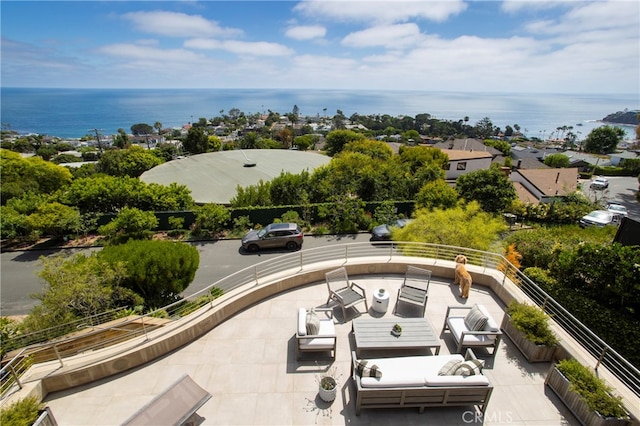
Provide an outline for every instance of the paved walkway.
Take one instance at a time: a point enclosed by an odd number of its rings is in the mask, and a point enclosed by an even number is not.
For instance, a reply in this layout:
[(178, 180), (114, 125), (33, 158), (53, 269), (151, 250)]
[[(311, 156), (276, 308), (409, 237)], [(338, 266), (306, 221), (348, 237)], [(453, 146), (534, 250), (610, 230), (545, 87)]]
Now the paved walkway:
[[(357, 316), (368, 317), (381, 314), (364, 312), (364, 303), (348, 311), (350, 318), (344, 324), (340, 309), (336, 308), (338, 339), (337, 359), (333, 363), (340, 377), (341, 393), (332, 404), (325, 403), (317, 396), (317, 375), (329, 367), (330, 361), (323, 360), (316, 362), (311, 354), (307, 361), (296, 362), (294, 348), (295, 318), (298, 307), (321, 306), (326, 300), (327, 292), (325, 283), (317, 283), (268, 299), (237, 315), (186, 346), (147, 365), (82, 387), (50, 394), (45, 401), (61, 425), (115, 425), (120, 424), (184, 374), (189, 374), (194, 381), (214, 396), (197, 411), (207, 425), (426, 425), (508, 424), (513, 425), (578, 425), (576, 420), (553, 393), (543, 385), (549, 363), (529, 364), (507, 337), (503, 338), (494, 362), (485, 350), (476, 350), (477, 355), (487, 360), (485, 372), (495, 388), (484, 418), (479, 418), (472, 407), (459, 407), (427, 409), (421, 414), (415, 409), (363, 409), (360, 416), (355, 416), (353, 384), (349, 376), (353, 339), (350, 320)], [(485, 304), (496, 321), (502, 320), (504, 306), (486, 287), (473, 286), (468, 302), (457, 297), (457, 288), (446, 281), (433, 278), (426, 312), (442, 341), (441, 355), (456, 351), (450, 333), (440, 334), (447, 306), (474, 303)], [(365, 287), (370, 300), (376, 288), (385, 288), (391, 292), (391, 303), (385, 317), (391, 317), (397, 289), (401, 283), (401, 277), (371, 278), (352, 278)]]

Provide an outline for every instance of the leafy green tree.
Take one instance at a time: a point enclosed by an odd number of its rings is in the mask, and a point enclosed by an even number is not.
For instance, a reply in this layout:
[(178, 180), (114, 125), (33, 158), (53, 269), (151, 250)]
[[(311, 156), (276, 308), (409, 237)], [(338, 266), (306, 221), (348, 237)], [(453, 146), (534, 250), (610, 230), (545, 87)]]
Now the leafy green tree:
[(173, 160), (179, 155), (179, 149), (174, 144), (168, 143), (159, 143), (155, 149), (151, 150), (152, 153), (165, 162)]
[(420, 135), (418, 131), (413, 129), (407, 131), (402, 134), (402, 137), (404, 142), (408, 142), (419, 143), (420, 141)]
[(479, 170), (463, 175), (459, 176), (456, 182), (456, 189), (462, 198), (468, 201), (478, 201), (485, 211), (494, 213), (502, 211), (509, 207), (516, 198), (516, 192), (514, 187), (503, 172), (496, 168)]
[(636, 246), (623, 246), (617, 243), (607, 245), (584, 243), (576, 246), (574, 250), (566, 250), (559, 253), (549, 265), (550, 274), (564, 286), (597, 301), (603, 306), (630, 313), (636, 320), (640, 319), (640, 249)]
[(475, 133), (478, 138), (483, 139), (487, 139), (495, 134), (495, 130), (494, 126), (492, 122), (489, 117), (485, 117), (477, 122), (474, 128)]
[(376, 207), (374, 211), (374, 221), (373, 225), (387, 224), (392, 222), (398, 218), (397, 210), (395, 204), (391, 201), (386, 200)]
[(553, 154), (546, 156), (544, 160), (544, 164), (550, 167), (555, 168), (565, 168), (569, 167), (570, 161), (569, 157), (563, 154)]
[(55, 164), (75, 163), (80, 161), (80, 158), (72, 154), (67, 154), (63, 153), (61, 154), (55, 155), (50, 161)]
[(129, 177), (124, 177), (120, 178), (111, 176), (100, 175), (90, 177), (77, 179), (73, 181), (71, 185), (59, 194), (58, 198), (61, 203), (72, 206), (78, 207), (82, 213), (90, 212), (109, 213), (115, 213), (127, 206), (134, 207), (138, 206), (139, 194), (144, 193), (146, 184), (138, 179)]
[(258, 184), (242, 187), (239, 184), (236, 188), (236, 195), (229, 201), (232, 207), (269, 206), (273, 205), (270, 196), (270, 192), (271, 182), (269, 181), (265, 182), (261, 179)]
[(319, 211), (320, 217), (328, 219), (330, 221), (332, 229), (335, 233), (354, 233), (361, 229), (368, 229), (369, 225), (369, 220), (366, 215), (364, 210), (365, 204), (362, 200), (351, 196), (334, 196), (329, 203), (320, 206)]
[(394, 161), (385, 161), (373, 158), (362, 153), (345, 151), (334, 157), (330, 163), (314, 170), (309, 187), (311, 202), (323, 202), (336, 195), (347, 197), (356, 196), (365, 201), (401, 200), (408, 199), (412, 186), (412, 177), (405, 166)]
[(144, 123), (139, 123), (131, 126), (131, 131), (133, 135), (139, 136), (148, 135), (153, 133), (153, 128), (151, 125)]
[(225, 206), (213, 203), (207, 203), (196, 210), (196, 219), (193, 228), (194, 233), (201, 234), (205, 232), (211, 235), (214, 235), (224, 230), (231, 218), (230, 211)]
[(106, 150), (98, 161), (98, 170), (103, 173), (113, 176), (123, 177), (122, 176), (138, 177), (148, 170), (164, 162), (150, 151), (138, 146), (132, 146), (128, 149)]
[(310, 147), (316, 143), (318, 139), (318, 137), (313, 135), (305, 134), (306, 135), (299, 136), (294, 139), (294, 145), (301, 151), (305, 151)]
[(79, 210), (75, 208), (63, 205), (57, 202), (53, 202), (40, 205), (35, 212), (26, 217), (24, 221), (24, 226), (31, 232), (36, 232), (41, 235), (53, 236), (59, 238), (66, 234), (77, 234), (82, 228), (82, 219)]
[(184, 291), (193, 280), (199, 265), (199, 254), (197, 249), (189, 244), (169, 241), (149, 240), (131, 240), (125, 244), (106, 247), (98, 253), (99, 258), (113, 265), (123, 263), (127, 272), (127, 276), (122, 282), (123, 286), (132, 290), (144, 298), (145, 306), (149, 308), (165, 306), (179, 299), (180, 293)]
[(214, 135), (210, 135), (209, 137), (208, 135), (208, 147), (207, 152), (213, 152), (220, 151), (222, 148), (222, 140), (218, 137)]
[(158, 224), (158, 220), (153, 212), (143, 211), (137, 208), (123, 207), (112, 221), (105, 225), (101, 226), (98, 230), (99, 234), (107, 236), (110, 240), (117, 241), (125, 241), (129, 239), (147, 239), (151, 237), (153, 229), (157, 228)]
[(183, 146), (184, 150), (192, 154), (199, 154), (207, 152), (208, 147), (209, 143), (207, 135), (202, 127), (191, 127), (189, 130), (185, 139), (183, 142)]
[(119, 128), (118, 133), (114, 136), (113, 141), (114, 146), (119, 147), (117, 148), (123, 149), (128, 148), (131, 144), (129, 138), (129, 137), (126, 132), (123, 128)]
[(273, 205), (299, 205), (308, 202), (309, 197), (308, 192), (310, 184), (310, 176), (309, 172), (305, 170), (298, 174), (293, 174), (289, 172), (283, 172), (277, 177), (271, 180), (270, 185), (270, 200)]
[(361, 141), (366, 140), (366, 137), (363, 135), (350, 130), (335, 130), (328, 133), (326, 137), (326, 143), (325, 147), (329, 156), (333, 156), (340, 152), (348, 142)]
[(117, 307), (138, 305), (142, 303), (142, 299), (134, 293), (120, 286), (127, 273), (122, 263), (109, 264), (99, 259), (95, 253), (88, 256), (79, 253), (69, 256), (61, 255), (42, 258), (42, 268), (38, 274), (46, 283), (44, 291), (34, 297), (42, 302), (33, 309), (22, 323), (26, 331), (35, 331), (70, 322), (74, 320), (103, 312)]
[(164, 185), (155, 183), (151, 183), (147, 184), (145, 190), (139, 196), (139, 202), (131, 206), (145, 210), (160, 211), (172, 211), (187, 210), (193, 207), (194, 203), (190, 189), (185, 185), (173, 182), (168, 185)]
[(486, 139), (483, 141), (484, 145), (492, 147), (500, 151), (506, 156), (510, 156), (511, 152), (511, 146), (507, 141), (491, 139)]
[(357, 140), (349, 142), (344, 145), (342, 152), (359, 152), (375, 159), (386, 160), (390, 159), (393, 155), (393, 151), (389, 145), (383, 142), (364, 139), (362, 140)]
[(579, 244), (588, 243), (608, 246), (615, 236), (616, 229), (612, 227), (590, 227), (583, 229), (574, 223), (570, 226), (541, 226), (529, 229), (525, 229), (509, 234), (505, 240), (506, 245), (514, 244), (517, 251), (522, 255), (521, 264), (522, 268), (538, 267), (547, 269), (555, 257), (562, 251), (574, 251)]
[(2, 408), (0, 412), (0, 424), (7, 426), (17, 426), (30, 425), (34, 424), (40, 415), (40, 410), (45, 406), (35, 397), (31, 396), (18, 400), (7, 406)]
[(593, 129), (585, 139), (584, 146), (586, 152), (598, 154), (608, 154), (615, 151), (619, 142), (621, 142), (625, 135), (624, 130), (618, 127), (604, 126)]
[(257, 149), (262, 148), (261, 142), (259, 136), (256, 132), (249, 132), (240, 139), (240, 149)]
[(33, 192), (45, 194), (51, 194), (57, 190), (69, 185), (72, 179), (71, 172), (65, 167), (53, 164), (38, 157), (22, 158), (19, 154), (2, 149), (0, 152), (0, 179), (2, 183), (0, 188), (1, 194), (2, 204), (4, 204), (10, 199), (14, 197), (18, 197), (28, 192)]
[(480, 250), (489, 250), (500, 234), (508, 229), (507, 225), (502, 218), (483, 211), (478, 202), (471, 202), (465, 205), (459, 205), (454, 208), (445, 210), (439, 209), (430, 210), (426, 209), (419, 209), (414, 213), (415, 219), (404, 227), (393, 231), (392, 238), (396, 241), (422, 242), (470, 248)]
[(415, 199), (417, 208), (435, 209), (433, 208), (447, 209), (456, 206), (458, 199), (458, 194), (456, 190), (448, 185), (443, 179), (427, 182), (416, 195)]

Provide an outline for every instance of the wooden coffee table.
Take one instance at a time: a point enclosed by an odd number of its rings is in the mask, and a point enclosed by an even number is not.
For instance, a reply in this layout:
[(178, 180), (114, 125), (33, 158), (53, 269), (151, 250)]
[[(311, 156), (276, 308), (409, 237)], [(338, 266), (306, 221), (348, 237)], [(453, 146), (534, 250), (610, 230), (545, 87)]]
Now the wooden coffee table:
[[(433, 327), (427, 318), (395, 318), (365, 319), (356, 319), (352, 321), (352, 326), (355, 337), (356, 347), (356, 354), (359, 358), (361, 350), (399, 350), (429, 348), (434, 348), (434, 355), (438, 355), (441, 346), (440, 340), (436, 335)], [(402, 332), (400, 336), (396, 336), (391, 333), (394, 324), (399, 324), (402, 328)]]

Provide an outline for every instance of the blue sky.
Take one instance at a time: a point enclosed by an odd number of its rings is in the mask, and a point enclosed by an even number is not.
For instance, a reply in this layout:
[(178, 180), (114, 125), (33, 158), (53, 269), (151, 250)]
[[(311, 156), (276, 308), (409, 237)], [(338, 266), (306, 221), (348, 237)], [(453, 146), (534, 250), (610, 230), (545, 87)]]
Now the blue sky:
[(364, 89), (565, 93), (640, 93), (640, 2), (633, 0), (597, 1), (408, 1), (186, 1), (1, 1), (1, 85), (7, 87), (118, 88), (265, 88)]

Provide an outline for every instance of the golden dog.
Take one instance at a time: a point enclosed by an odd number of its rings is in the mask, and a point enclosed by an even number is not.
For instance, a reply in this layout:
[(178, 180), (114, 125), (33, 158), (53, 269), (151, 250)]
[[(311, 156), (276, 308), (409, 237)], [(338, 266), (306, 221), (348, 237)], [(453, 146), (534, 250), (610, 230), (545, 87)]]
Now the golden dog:
[(456, 256), (455, 260), (456, 264), (455, 273), (454, 284), (459, 285), (459, 295), (463, 298), (468, 298), (470, 289), (472, 284), (472, 278), (466, 269), (465, 265), (467, 262), (467, 258), (462, 254)]

